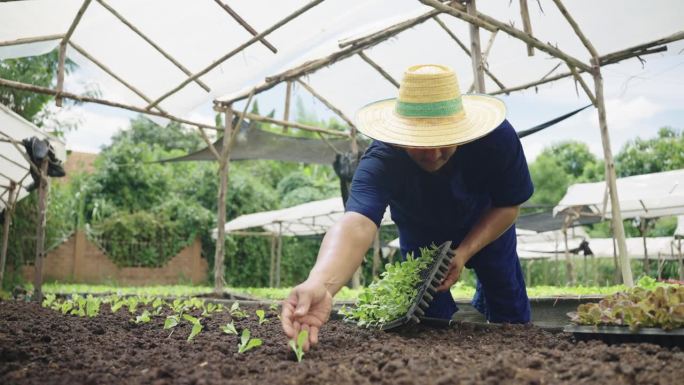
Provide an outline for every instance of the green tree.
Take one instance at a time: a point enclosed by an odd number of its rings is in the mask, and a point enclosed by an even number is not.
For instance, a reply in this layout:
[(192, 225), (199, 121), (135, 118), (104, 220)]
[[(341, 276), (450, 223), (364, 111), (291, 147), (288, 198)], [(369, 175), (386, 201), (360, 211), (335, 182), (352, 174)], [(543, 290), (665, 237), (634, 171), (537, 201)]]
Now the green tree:
[(647, 139), (637, 138), (626, 143), (615, 158), (617, 175), (621, 177), (666, 171), (684, 168), (684, 133), (680, 130), (669, 127), (662, 127), (655, 138)]
[(132, 120), (130, 129), (118, 131), (112, 138), (112, 144), (125, 140), (128, 140), (133, 143), (142, 143), (155, 144), (165, 151), (169, 151), (177, 149), (189, 152), (198, 150), (205, 145), (200, 136), (186, 129), (176, 122), (169, 123), (166, 127), (162, 127), (145, 117), (140, 115)]
[(540, 155), (530, 166), (530, 172), (535, 188), (535, 192), (529, 203), (538, 204), (554, 205), (559, 202), (562, 197), (565, 193), (572, 180), (571, 176), (565, 172), (564, 168), (553, 158), (549, 156), (544, 156)]

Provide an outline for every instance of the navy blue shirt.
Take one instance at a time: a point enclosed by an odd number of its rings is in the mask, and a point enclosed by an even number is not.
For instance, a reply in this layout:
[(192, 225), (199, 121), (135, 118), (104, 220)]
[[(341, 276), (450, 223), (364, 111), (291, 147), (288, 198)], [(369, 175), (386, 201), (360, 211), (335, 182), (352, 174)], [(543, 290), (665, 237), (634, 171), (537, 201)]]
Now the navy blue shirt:
[[(460, 145), (447, 163), (435, 173), (424, 171), (413, 161), (403, 149), (375, 140), (362, 157), (353, 179), (350, 195), (345, 210), (360, 213), (379, 225), (388, 204), (392, 218), (398, 227), (402, 254), (416, 252), (419, 248), (452, 240), (454, 248), (459, 244), (488, 208), (519, 205), (528, 199), (534, 191), (527, 164), (519, 138), (510, 123), (506, 120), (484, 137), (469, 143)], [(506, 233), (476, 254), (471, 262), (488, 254), (517, 254), (515, 248), (515, 230), (513, 225)]]

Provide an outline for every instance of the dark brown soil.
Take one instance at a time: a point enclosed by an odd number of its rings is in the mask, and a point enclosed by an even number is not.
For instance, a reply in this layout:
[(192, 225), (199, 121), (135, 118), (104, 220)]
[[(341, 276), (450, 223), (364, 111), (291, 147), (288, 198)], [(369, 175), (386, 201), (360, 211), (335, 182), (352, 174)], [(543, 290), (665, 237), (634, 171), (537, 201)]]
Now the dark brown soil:
[(278, 320), (271, 311), (268, 323), (259, 326), (252, 310), (250, 319), (235, 322), (239, 329), (249, 327), (253, 335), (264, 340), (265, 345), (243, 354), (237, 354), (238, 337), (222, 333), (218, 327), (231, 319), (225, 312), (204, 320), (205, 330), (192, 342), (185, 342), (191, 327), (185, 322), (171, 336), (163, 327), (164, 317), (156, 317), (148, 324), (135, 325), (125, 308), (112, 315), (104, 305), (102, 315), (92, 319), (64, 315), (37, 305), (18, 302), (0, 302), (0, 384), (337, 384), (649, 384), (680, 385), (684, 375), (684, 353), (678, 348), (669, 349), (649, 344), (631, 344), (608, 346), (600, 342), (575, 343), (569, 335), (550, 333), (532, 326), (507, 326), (484, 328), (464, 324), (452, 329), (415, 329), (401, 333), (390, 333), (364, 330), (333, 320), (322, 330), (321, 345), (297, 363), (287, 348)]

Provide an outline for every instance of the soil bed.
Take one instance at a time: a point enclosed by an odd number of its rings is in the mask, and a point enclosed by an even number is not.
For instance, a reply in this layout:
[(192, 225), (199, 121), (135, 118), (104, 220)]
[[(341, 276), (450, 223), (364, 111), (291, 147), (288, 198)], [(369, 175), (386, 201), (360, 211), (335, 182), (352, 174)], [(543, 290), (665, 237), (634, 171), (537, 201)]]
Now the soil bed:
[(164, 316), (154, 317), (150, 323), (137, 325), (130, 322), (131, 316), (125, 308), (113, 315), (104, 304), (99, 316), (91, 319), (65, 315), (33, 304), (18, 302), (0, 302), (0, 384), (317, 384), (638, 384), (677, 384), (684, 376), (684, 353), (677, 347), (669, 349), (650, 344), (628, 344), (609, 346), (597, 341), (575, 343), (571, 336), (563, 333), (555, 334), (530, 326), (477, 327), (471, 324), (459, 324), (450, 329), (415, 328), (401, 332), (384, 332), (363, 330), (336, 320), (329, 323), (322, 331), (320, 346), (297, 363), (286, 346), (275, 312), (268, 311), (268, 323), (259, 326), (252, 308), (249, 319), (235, 320), (236, 329), (249, 328), (253, 336), (263, 339), (264, 345), (243, 354), (237, 354), (238, 336), (224, 334), (219, 328), (232, 319), (226, 311), (203, 319), (204, 329), (192, 342), (185, 341), (191, 329), (188, 323), (180, 324), (169, 338), (169, 330), (163, 330)]

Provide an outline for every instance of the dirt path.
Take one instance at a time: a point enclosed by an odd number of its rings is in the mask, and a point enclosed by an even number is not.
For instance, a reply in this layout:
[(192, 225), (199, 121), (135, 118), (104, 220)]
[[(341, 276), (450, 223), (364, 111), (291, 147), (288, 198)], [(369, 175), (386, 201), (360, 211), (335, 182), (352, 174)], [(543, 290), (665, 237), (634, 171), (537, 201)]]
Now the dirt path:
[(271, 311), (268, 323), (259, 326), (252, 308), (249, 320), (235, 321), (238, 331), (247, 326), (254, 336), (264, 340), (265, 345), (243, 354), (237, 354), (238, 336), (224, 334), (218, 327), (230, 321), (228, 313), (217, 314), (204, 322), (204, 330), (192, 343), (185, 342), (191, 328), (187, 323), (180, 325), (168, 339), (169, 332), (163, 329), (164, 317), (156, 317), (148, 324), (136, 325), (128, 321), (131, 317), (124, 308), (114, 315), (104, 305), (101, 316), (91, 319), (68, 316), (32, 304), (0, 301), (0, 384), (337, 384), (644, 384), (674, 385), (684, 379), (684, 353), (678, 348), (669, 349), (649, 344), (609, 346), (599, 342), (576, 343), (567, 335), (550, 333), (532, 326), (507, 326), (485, 329), (463, 324), (453, 329), (417, 329), (399, 334), (362, 330), (338, 321), (331, 321), (321, 334), (322, 345), (306, 356), (299, 365), (288, 350), (280, 330), (279, 321)]

